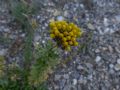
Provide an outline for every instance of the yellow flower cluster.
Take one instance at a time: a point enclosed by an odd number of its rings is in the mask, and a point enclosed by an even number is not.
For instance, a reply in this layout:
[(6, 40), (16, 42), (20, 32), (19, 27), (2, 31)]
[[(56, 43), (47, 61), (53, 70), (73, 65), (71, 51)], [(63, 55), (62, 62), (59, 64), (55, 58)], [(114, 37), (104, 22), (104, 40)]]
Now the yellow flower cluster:
[(82, 35), (82, 32), (79, 27), (78, 27), (73, 23), (68, 23), (65, 21), (52, 21), (54, 22), (50, 22), (49, 26), (50, 24), (50, 37), (56, 41), (58, 46), (60, 46), (64, 49), (67, 50), (71, 50), (71, 46), (78, 46), (78, 43), (76, 39), (77, 39), (77, 37)]

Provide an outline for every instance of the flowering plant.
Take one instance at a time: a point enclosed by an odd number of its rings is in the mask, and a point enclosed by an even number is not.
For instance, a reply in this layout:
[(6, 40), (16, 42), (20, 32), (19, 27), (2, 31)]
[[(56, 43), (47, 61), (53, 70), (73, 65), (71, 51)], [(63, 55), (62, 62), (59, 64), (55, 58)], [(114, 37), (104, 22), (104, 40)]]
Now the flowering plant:
[(78, 46), (77, 38), (80, 36), (81, 38), (82, 33), (81, 29), (76, 25), (73, 23), (68, 23), (65, 21), (53, 21), (49, 23), (50, 27), (50, 36), (56, 43), (57, 41), (57, 46), (59, 46), (64, 50), (71, 50), (71, 46)]

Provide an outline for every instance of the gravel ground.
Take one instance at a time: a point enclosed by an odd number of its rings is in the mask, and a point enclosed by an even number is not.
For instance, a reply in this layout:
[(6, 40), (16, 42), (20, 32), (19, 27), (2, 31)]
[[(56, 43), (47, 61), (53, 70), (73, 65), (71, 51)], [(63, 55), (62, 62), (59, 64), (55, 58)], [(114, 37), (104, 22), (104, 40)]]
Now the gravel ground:
[[(34, 0), (36, 3), (37, 1), (36, 5), (39, 9), (39, 10), (36, 16), (34, 16), (37, 20), (39, 24), (39, 27), (36, 31), (34, 39), (34, 43), (44, 43), (49, 39), (48, 30), (49, 30), (48, 25), (50, 21), (51, 20), (55, 19), (59, 20), (64, 19), (75, 23), (80, 27), (81, 27), (84, 32), (89, 32), (89, 31), (93, 32), (92, 40), (89, 44), (87, 50), (84, 52), (78, 52), (76, 56), (71, 61), (64, 65), (58, 66), (48, 80), (47, 84), (49, 88), (49, 90), (120, 90), (120, 28), (120, 4), (119, 0), (92, 0), (93, 2), (86, 3), (87, 0), (81, 1), (83, 0), (60, 0), (62, 1), (56, 0)], [(0, 0), (3, 3), (0, 3), (0, 38), (4, 37), (6, 42), (1, 41), (0, 44), (0, 55), (7, 55), (9, 59), (9, 61), (13, 62), (14, 61), (19, 63), (22, 59), (20, 53), (13, 57), (12, 58), (9, 51), (8, 53), (8, 51), (13, 43), (13, 46), (16, 40), (20, 43), (18, 46), (22, 43), (22, 38), (24, 38), (24, 32), (23, 34), (21, 29), (20, 31), (18, 26), (16, 29), (16, 22), (15, 24), (12, 20), (11, 14), (10, 16), (7, 8), (5, 3)], [(14, 51), (19, 47), (16, 46), (14, 47), (18, 47), (12, 51)]]

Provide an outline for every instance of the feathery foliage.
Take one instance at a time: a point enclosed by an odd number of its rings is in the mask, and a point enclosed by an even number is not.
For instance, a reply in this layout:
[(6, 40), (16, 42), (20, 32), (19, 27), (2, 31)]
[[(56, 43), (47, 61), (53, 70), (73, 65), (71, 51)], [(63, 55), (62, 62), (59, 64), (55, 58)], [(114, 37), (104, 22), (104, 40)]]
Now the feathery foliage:
[(48, 74), (52, 71), (52, 68), (55, 68), (53, 67), (59, 63), (59, 60), (57, 60), (59, 56), (58, 55), (56, 52), (57, 51), (54, 47), (53, 49), (53, 44), (49, 42), (46, 43), (48, 44), (44, 47), (41, 47), (39, 44), (36, 49), (36, 53), (35, 54), (39, 55), (35, 57), (37, 57), (37, 58), (34, 65), (31, 67), (31, 71), (29, 79), (31, 83), (33, 83), (35, 85), (41, 84), (43, 82), (48, 78)]

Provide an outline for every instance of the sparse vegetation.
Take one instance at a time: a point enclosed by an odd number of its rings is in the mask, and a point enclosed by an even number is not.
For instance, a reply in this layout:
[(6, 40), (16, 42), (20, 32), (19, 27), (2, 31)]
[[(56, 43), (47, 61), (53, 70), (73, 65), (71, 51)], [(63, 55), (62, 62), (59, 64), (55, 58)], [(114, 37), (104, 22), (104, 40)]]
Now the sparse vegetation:
[[(20, 66), (15, 63), (9, 64), (6, 65), (2, 63), (5, 61), (0, 55), (0, 90), (47, 90), (47, 89), (44, 83), (47, 78), (48, 78), (48, 74), (51, 73), (52, 69), (57, 63), (58, 65), (58, 60), (55, 60), (58, 58), (58, 54), (55, 53), (56, 50), (53, 50), (56, 48), (51, 48), (54, 46), (49, 42), (46, 43), (48, 44), (44, 47), (43, 47), (39, 45), (34, 49), (32, 46), (33, 46), (34, 30), (37, 26), (36, 20), (32, 19), (33, 11), (32, 13), (33, 8), (28, 3), (23, 0), (20, 1), (15, 4), (11, 2), (11, 0), (9, 1), (11, 8), (12, 14), (14, 17), (16, 21), (21, 27), (23, 31), (26, 34), (25, 39), (23, 52), (24, 51), (23, 55), (24, 57), (24, 67), (18, 67)], [(3, 70), (3, 65), (4, 67), (5, 70)], [(34, 54), (33, 52), (34, 50)], [(34, 56), (36, 57), (33, 57)]]
[(52, 71), (52, 70), (56, 64), (57, 65), (59, 62), (59, 60), (57, 60), (59, 56), (57, 52), (56, 53), (57, 49), (55, 48), (53, 48), (53, 44), (49, 42), (46, 43), (48, 44), (44, 47), (42, 47), (39, 45), (36, 47), (35, 54), (37, 54), (36, 59), (35, 64), (32, 65), (31, 68), (30, 76), (29, 77), (30, 83), (36, 85), (34, 86), (38, 85), (46, 80), (47, 80), (48, 76), (48, 73), (49, 75)]
[[(54, 68), (58, 63), (59, 65), (59, 56), (58, 49), (51, 41), (47, 41), (45, 45), (43, 46), (40, 44), (36, 44), (33, 48), (34, 29), (36, 29), (37, 25), (36, 20), (32, 18), (33, 12), (34, 11), (31, 5), (26, 2), (23, 0), (17, 1), (13, 3), (12, 2), (11, 0), (9, 2), (11, 7), (10, 8), (10, 9), (15, 20), (21, 27), (21, 28), (25, 34), (24, 42), (24, 46), (22, 47), (24, 60), (23, 63), (24, 63), (23, 67), (19, 66), (16, 62), (12, 62), (12, 64), (8, 63), (6, 64), (4, 63), (5, 59), (1, 56), (0, 57), (0, 90), (47, 90), (47, 87), (45, 86), (45, 82), (48, 78)], [(59, 39), (60, 42), (57, 42), (57, 47), (61, 43), (60, 47), (61, 46), (63, 50), (70, 50), (71, 47), (69, 46), (78, 46), (78, 41), (77, 43), (76, 38), (82, 34), (81, 30), (74, 24), (73, 23), (69, 23), (69, 25), (66, 21), (56, 22), (58, 21), (54, 22), (51, 22), (50, 24), (51, 32), (50, 36), (55, 40)], [(53, 28), (57, 28), (56, 30)]]

